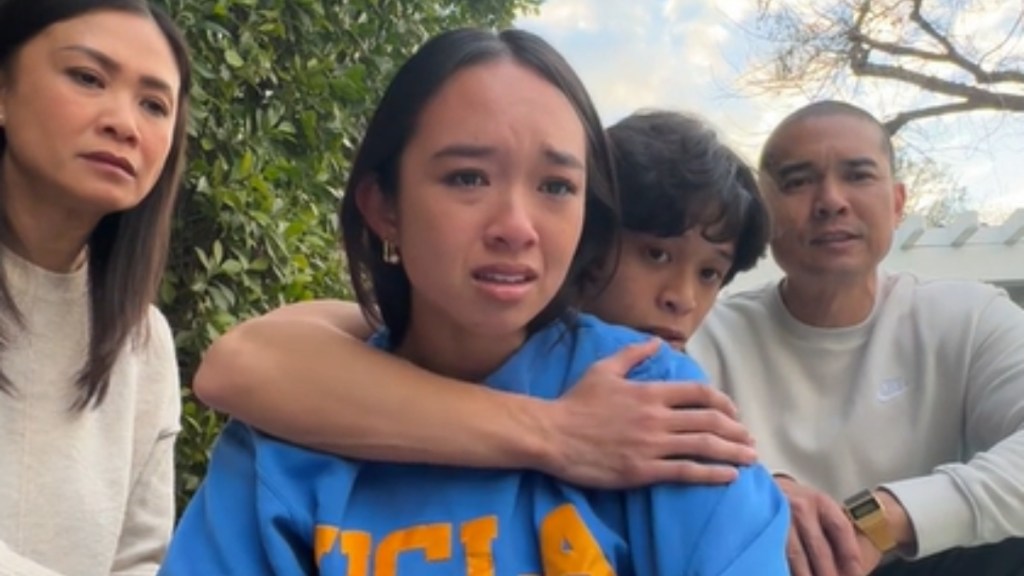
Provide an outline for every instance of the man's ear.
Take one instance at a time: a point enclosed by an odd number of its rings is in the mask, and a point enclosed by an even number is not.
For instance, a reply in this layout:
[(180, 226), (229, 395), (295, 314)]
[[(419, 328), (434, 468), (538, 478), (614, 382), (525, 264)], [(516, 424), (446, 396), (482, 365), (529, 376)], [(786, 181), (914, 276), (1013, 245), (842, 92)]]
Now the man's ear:
[(376, 177), (367, 177), (360, 183), (355, 192), (356, 196), (356, 203), (366, 223), (367, 227), (383, 241), (398, 245), (398, 218), (396, 204), (393, 200), (386, 197), (380, 187)]
[(897, 224), (903, 220), (905, 207), (907, 196), (905, 183), (901, 182), (895, 182), (893, 190), (893, 205), (895, 217)]

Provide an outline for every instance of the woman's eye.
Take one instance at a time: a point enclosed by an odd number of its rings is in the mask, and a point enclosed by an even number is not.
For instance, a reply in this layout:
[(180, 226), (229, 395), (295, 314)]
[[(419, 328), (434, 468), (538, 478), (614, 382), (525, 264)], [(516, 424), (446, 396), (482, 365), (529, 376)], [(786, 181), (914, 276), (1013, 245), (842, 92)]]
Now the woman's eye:
[(162, 117), (166, 117), (170, 115), (169, 107), (159, 100), (148, 99), (143, 101), (142, 106), (147, 112), (155, 116)]
[(76, 69), (70, 69), (67, 73), (70, 78), (77, 83), (83, 86), (90, 87), (102, 87), (102, 80), (98, 75), (88, 70)]

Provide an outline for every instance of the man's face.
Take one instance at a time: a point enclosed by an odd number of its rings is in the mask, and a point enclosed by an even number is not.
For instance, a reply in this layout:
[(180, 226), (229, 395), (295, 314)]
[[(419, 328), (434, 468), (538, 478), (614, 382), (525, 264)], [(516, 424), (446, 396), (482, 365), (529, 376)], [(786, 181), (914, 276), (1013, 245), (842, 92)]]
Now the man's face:
[(878, 127), (865, 119), (845, 114), (830, 114), (799, 119), (779, 130), (770, 140), (765, 182), (765, 196), (773, 217), (774, 231), (771, 247), (776, 261), (788, 276), (798, 279), (806, 278), (821, 282), (848, 281), (873, 275), (890, 248), (894, 230), (900, 221), (905, 200), (904, 186), (894, 180), (888, 152), (883, 145), (884, 136)]

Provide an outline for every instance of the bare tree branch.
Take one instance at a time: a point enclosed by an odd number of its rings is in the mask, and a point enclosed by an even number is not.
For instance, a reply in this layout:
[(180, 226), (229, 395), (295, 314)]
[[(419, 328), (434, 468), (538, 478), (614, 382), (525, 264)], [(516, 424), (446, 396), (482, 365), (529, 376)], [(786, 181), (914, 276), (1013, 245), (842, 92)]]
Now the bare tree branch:
[[(777, 47), (749, 67), (742, 80), (747, 87), (763, 95), (798, 94), (805, 100), (874, 94), (877, 87), (887, 85), (897, 95), (883, 105), (885, 127), (896, 139), (904, 165), (901, 171), (912, 179), (910, 209), (925, 214), (930, 221), (942, 222), (967, 205), (967, 189), (947, 170), (929, 158), (929, 152), (946, 144), (919, 140), (928, 120), (984, 110), (1006, 113), (1000, 118), (1005, 125), (1024, 118), (1024, 10), (1020, 10), (1020, 0), (1005, 0), (1001, 6), (984, 0), (821, 0), (812, 4), (803, 0), (758, 0), (756, 39)], [(968, 11), (988, 17), (992, 8), (1002, 9), (1003, 21), (985, 22), (982, 31), (971, 30), (975, 22), (966, 19)], [(903, 109), (895, 108), (896, 102), (905, 102)], [(969, 26), (966, 35), (960, 25)]]
[(853, 44), (865, 44), (871, 48), (895, 56), (907, 56), (929, 61), (940, 62), (950, 62), (949, 58), (947, 54), (943, 53), (930, 52), (916, 48), (888, 42), (879, 41), (862, 34), (859, 30), (850, 31), (850, 39)]
[(947, 60), (972, 74), (979, 83), (1010, 82), (1024, 82), (1024, 72), (1016, 71), (990, 72), (983, 69), (980, 64), (970, 60), (960, 53), (947, 37), (939, 32), (935, 28), (923, 15), (921, 11), (922, 0), (914, 0), (914, 6), (910, 16), (911, 21), (915, 23), (929, 36), (941, 45), (946, 51)]
[[(933, 96), (932, 101), (916, 109), (899, 112), (889, 122), (890, 131), (896, 132), (910, 123), (923, 119), (978, 110), (993, 110), (1024, 113), (1024, 54), (1013, 54), (1013, 43), (1024, 39), (1021, 23), (1024, 13), (1008, 14), (1009, 33), (986, 45), (987, 51), (975, 48), (977, 37), (963, 45), (927, 14), (924, 0), (834, 0), (830, 3), (816, 4), (814, 10), (798, 9), (783, 0), (760, 0), (759, 24), (767, 39), (779, 44), (779, 50), (770, 59), (752, 67), (748, 83), (768, 92), (792, 91), (807, 94), (834, 95), (837, 86), (851, 86), (850, 78), (873, 79), (916, 88)], [(972, 0), (965, 0), (959, 4), (946, 6), (955, 23), (957, 10), (964, 10)], [(1003, 54), (1000, 60), (988, 65), (983, 64), (995, 54)]]
[(859, 62), (852, 65), (852, 71), (858, 75), (900, 81), (934, 93), (974, 100), (987, 105), (995, 109), (1024, 112), (1024, 95), (992, 91), (961, 83), (951, 81), (897, 66), (864, 62)]
[(975, 64), (965, 60), (962, 56), (952, 56), (946, 53), (937, 53), (892, 43), (879, 41), (855, 32), (851, 32), (851, 40), (854, 44), (859, 43), (864, 44), (873, 49), (894, 56), (905, 56), (933, 62), (948, 63), (959, 67), (972, 74), (976, 81), (983, 84), (1016, 83), (1024, 83), (1024, 71), (1007, 70), (1003, 71), (988, 71)]
[(1012, 26), (1003, 40), (997, 44), (993, 46), (986, 52), (980, 55), (978, 59), (979, 63), (1005, 47), (1014, 37), (1018, 35), (1022, 24), (1024, 21), (1024, 11), (1022, 11), (1015, 20)]
[(901, 112), (884, 123), (885, 127), (891, 135), (895, 134), (910, 122), (930, 117), (936, 117), (959, 112), (963, 112), (982, 109), (992, 107), (969, 100), (962, 102), (940, 105), (908, 111)]
[[(938, 32), (934, 26), (922, 15), (921, 8), (923, 0), (914, 0), (913, 7), (910, 16), (910, 20), (915, 23), (930, 37), (945, 49), (945, 54), (950, 61), (954, 62), (967, 71), (980, 71), (979, 67), (974, 63), (963, 57), (946, 36)], [(976, 72), (975, 77), (979, 76)]]

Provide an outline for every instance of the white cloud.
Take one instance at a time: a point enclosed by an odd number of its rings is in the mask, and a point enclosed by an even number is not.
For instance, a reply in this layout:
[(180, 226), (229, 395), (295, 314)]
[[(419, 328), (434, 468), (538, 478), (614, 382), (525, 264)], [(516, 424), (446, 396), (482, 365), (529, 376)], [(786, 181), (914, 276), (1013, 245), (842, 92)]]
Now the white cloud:
[[(554, 0), (543, 5), (540, 16), (522, 21), (521, 25), (545, 36), (562, 51), (585, 80), (606, 113), (621, 115), (635, 108), (659, 105), (694, 106), (700, 102), (702, 92), (715, 89), (716, 78), (731, 75), (723, 54), (731, 35), (729, 29), (721, 23), (708, 21), (706, 14), (723, 21), (723, 15), (712, 7), (682, 1), (639, 0), (629, 3), (618, 0)], [(599, 14), (601, 23), (590, 23)]]
[(720, 11), (724, 17), (733, 22), (739, 23), (743, 21), (755, 12), (757, 7), (757, 0), (732, 0), (728, 2), (716, 2), (712, 0), (709, 3), (714, 9)]
[(519, 25), (528, 28), (543, 28), (553, 31), (565, 31), (581, 29), (596, 29), (599, 23), (594, 2), (587, 0), (551, 0), (544, 3), (539, 13), (520, 20)]
[(655, 13), (649, 8), (654, 0), (639, 0), (635, 2), (628, 2), (617, 0), (547, 0), (541, 6), (539, 13), (520, 20), (516, 23), (525, 28), (542, 32), (552, 33), (559, 37), (574, 33), (601, 34), (626, 30), (642, 31), (654, 18)]

